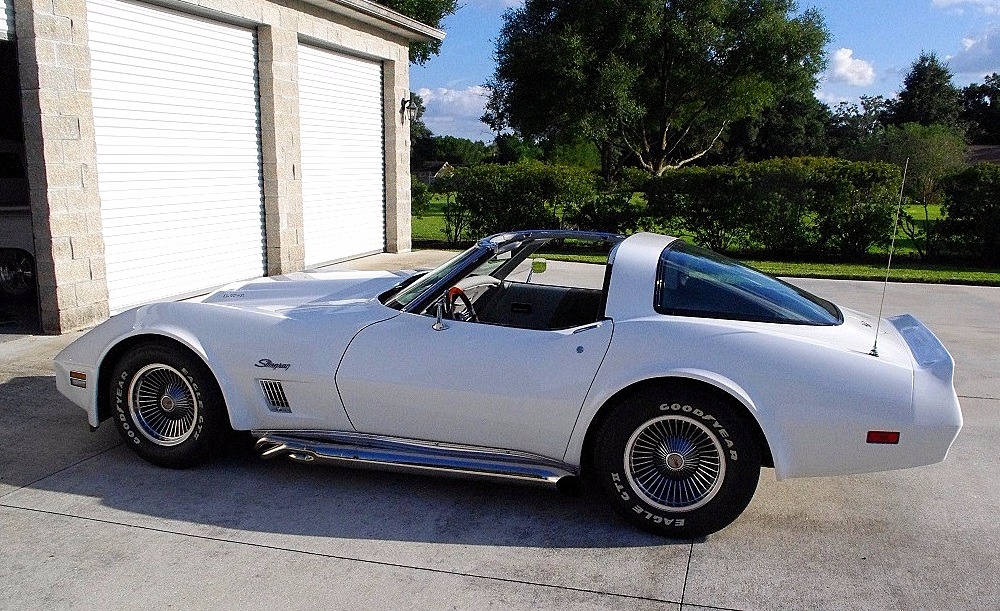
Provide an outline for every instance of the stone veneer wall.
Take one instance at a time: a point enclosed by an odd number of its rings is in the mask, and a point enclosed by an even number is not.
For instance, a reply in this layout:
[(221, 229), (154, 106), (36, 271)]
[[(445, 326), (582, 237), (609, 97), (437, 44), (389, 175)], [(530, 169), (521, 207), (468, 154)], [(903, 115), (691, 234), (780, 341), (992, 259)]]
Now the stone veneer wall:
[[(26, 157), (33, 219), (42, 327), (46, 333), (61, 333), (94, 325), (108, 316), (108, 300), (96, 165), (96, 152), (90, 78), (90, 53), (85, 0), (15, 0), (15, 18), (24, 116)], [(386, 171), (386, 249), (392, 253), (410, 250), (409, 125), (399, 111), (400, 100), (409, 95), (408, 44), (405, 38), (295, 0), (167, 0), (158, 4), (226, 21), (226, 15), (257, 24), (267, 269), (269, 275), (292, 272), (304, 268), (303, 226), (297, 71), (297, 46), (300, 38), (336, 50), (383, 60)]]

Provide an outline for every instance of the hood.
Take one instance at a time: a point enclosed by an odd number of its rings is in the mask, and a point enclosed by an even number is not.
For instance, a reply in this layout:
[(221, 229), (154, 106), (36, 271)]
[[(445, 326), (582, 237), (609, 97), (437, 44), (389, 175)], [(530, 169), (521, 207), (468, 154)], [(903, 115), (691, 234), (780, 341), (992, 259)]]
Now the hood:
[(380, 294), (398, 284), (415, 272), (357, 271), (337, 272), (301, 272), (252, 280), (228, 285), (205, 297), (201, 302), (245, 309), (265, 310), (275, 312), (312, 307), (327, 308), (341, 306), (354, 306), (371, 301)]

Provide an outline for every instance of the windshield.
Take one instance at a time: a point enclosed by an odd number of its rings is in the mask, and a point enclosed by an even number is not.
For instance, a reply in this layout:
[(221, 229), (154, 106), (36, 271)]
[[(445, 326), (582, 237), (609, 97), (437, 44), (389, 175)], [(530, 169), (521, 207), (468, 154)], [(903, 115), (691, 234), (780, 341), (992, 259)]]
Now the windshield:
[(783, 323), (821, 325), (837, 325), (843, 321), (840, 311), (834, 304), (738, 262), (678, 240), (662, 252), (659, 265), (655, 306), (657, 311), (663, 314)]
[(402, 309), (428, 289), (463, 265), (467, 264), (468, 257), (481, 247), (473, 247), (458, 255), (432, 271), (422, 276), (419, 280), (400, 290), (394, 294), (390, 291), (384, 295), (383, 304), (396, 309)]

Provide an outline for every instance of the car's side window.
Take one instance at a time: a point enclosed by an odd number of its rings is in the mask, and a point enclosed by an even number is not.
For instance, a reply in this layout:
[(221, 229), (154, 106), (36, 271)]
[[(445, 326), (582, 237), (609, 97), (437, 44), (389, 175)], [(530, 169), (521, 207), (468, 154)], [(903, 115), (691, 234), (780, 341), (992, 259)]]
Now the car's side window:
[(717, 254), (682, 242), (675, 242), (663, 251), (659, 262), (654, 308), (661, 314), (794, 324), (835, 325), (843, 321), (840, 310), (831, 303), (740, 263)]
[(566, 329), (593, 323), (602, 318), (606, 299), (607, 247), (582, 261), (550, 259), (548, 254), (538, 254), (540, 244), (527, 244), (524, 251), (500, 254), (481, 265), (456, 283), (444, 297), (451, 317), (480, 323), (539, 330), (553, 330)]
[(601, 318), (604, 303), (603, 282), (605, 265), (552, 261), (536, 258), (524, 262), (501, 283), (480, 297), (475, 304), (480, 322), (532, 329), (565, 329), (595, 322)]

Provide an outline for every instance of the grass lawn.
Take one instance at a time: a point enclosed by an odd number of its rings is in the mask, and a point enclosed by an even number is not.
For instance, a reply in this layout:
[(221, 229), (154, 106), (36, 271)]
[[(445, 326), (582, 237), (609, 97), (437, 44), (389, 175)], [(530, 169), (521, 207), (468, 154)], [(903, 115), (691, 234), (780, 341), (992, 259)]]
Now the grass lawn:
[[(889, 281), (1000, 286), (1000, 270), (979, 270), (950, 265), (925, 263), (906, 255), (915, 255), (915, 250), (901, 231), (895, 244), (897, 248)], [(747, 260), (745, 262), (769, 274), (781, 276), (881, 281), (885, 279), (885, 260), (859, 263), (823, 263)], [(428, 212), (421, 217), (413, 216), (412, 221), (412, 237), (415, 248), (448, 248), (443, 244), (445, 239), (443, 207), (445, 200), (443, 196), (435, 195)], [(545, 254), (547, 258), (588, 262), (588, 258), (596, 260), (600, 258), (561, 253), (557, 254)], [(914, 206), (908, 212), (918, 220), (923, 220), (923, 207)], [(930, 210), (931, 220), (940, 217), (940, 208)]]

